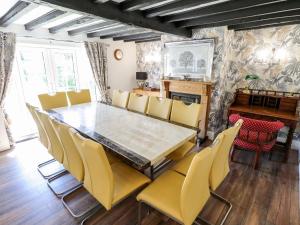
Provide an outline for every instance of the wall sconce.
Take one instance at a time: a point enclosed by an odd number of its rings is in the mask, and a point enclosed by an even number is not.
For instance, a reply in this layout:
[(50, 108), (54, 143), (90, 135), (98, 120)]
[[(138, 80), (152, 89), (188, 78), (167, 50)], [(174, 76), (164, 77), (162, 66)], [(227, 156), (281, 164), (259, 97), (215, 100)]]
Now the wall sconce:
[(256, 58), (257, 56), (256, 62), (262, 64), (274, 65), (279, 64), (281, 60), (283, 60), (287, 57), (287, 53), (286, 49), (282, 48), (277, 49), (275, 48), (269, 49), (271, 48), (263, 48), (256, 53)]

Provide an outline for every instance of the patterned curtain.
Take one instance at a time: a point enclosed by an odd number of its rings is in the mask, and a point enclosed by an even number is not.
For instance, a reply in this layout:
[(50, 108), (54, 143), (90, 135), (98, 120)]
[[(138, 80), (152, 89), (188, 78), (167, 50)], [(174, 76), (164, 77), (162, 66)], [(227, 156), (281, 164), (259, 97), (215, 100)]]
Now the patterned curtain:
[[(12, 69), (13, 59), (14, 61), (15, 49), (16, 39), (15, 34), (11, 33), (6, 33), (0, 32), (0, 113), (4, 113), (6, 120), (7, 116), (4, 111), (4, 101), (8, 86), (11, 75)], [(8, 120), (5, 121), (7, 133), (9, 137), (11, 146), (13, 145), (13, 141), (9, 129), (8, 124)]]
[(97, 42), (85, 42), (85, 46), (89, 59), (92, 69), (94, 78), (101, 95), (101, 101), (105, 102), (109, 102), (111, 101), (109, 96), (107, 86), (108, 88), (107, 67), (107, 50), (105, 45), (101, 43)]

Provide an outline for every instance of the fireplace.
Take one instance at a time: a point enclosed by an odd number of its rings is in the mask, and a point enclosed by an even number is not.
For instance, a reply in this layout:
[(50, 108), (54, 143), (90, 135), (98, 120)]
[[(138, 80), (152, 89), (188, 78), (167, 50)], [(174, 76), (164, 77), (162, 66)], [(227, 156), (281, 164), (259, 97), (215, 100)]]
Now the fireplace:
[(180, 100), (186, 103), (196, 103), (200, 104), (201, 102), (201, 96), (199, 95), (190, 94), (174, 92), (170, 92), (170, 98), (176, 100)]
[(210, 107), (211, 92), (213, 84), (210, 82), (193, 81), (179, 80), (174, 80), (171, 79), (167, 80), (162, 80), (162, 96), (168, 98), (185, 101), (188, 104), (193, 103), (197, 103), (202, 105), (201, 109), (200, 118), (199, 117), (200, 123), (199, 125), (200, 131), (199, 137), (203, 140), (206, 138), (207, 134), (208, 118)]

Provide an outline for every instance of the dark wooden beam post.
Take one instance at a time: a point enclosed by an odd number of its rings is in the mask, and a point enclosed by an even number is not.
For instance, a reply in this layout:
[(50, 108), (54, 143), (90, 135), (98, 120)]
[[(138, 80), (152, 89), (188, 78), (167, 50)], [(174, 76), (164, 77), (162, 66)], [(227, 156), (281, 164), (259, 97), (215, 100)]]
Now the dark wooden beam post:
[(125, 40), (133, 40), (138, 39), (145, 38), (160, 37), (161, 35), (162, 34), (158, 34), (153, 32), (148, 32), (146, 33), (138, 34), (130, 35), (126, 35), (113, 38), (114, 41)]
[(217, 22), (218, 23), (210, 23), (198, 26), (193, 27), (194, 29), (198, 28), (198, 29), (211, 27), (226, 26), (232, 26), (247, 23), (261, 21), (265, 21), (273, 19), (290, 18), (300, 15), (300, 10), (295, 10), (293, 11), (288, 11), (277, 13), (251, 17), (242, 18), (238, 18), (233, 20)]
[(97, 32), (88, 33), (87, 36), (89, 38), (98, 37), (106, 35), (113, 34), (117, 32), (121, 32), (124, 31), (129, 32), (131, 30), (137, 29), (133, 27), (125, 26), (124, 25), (121, 27), (116, 27), (108, 28), (104, 30), (96, 31)]
[(244, 9), (260, 6), (269, 7), (266, 5), (285, 1), (287, 0), (250, 0), (252, 1), (246, 0), (240, 0), (238, 1), (231, 1), (218, 4), (202, 8), (187, 12), (163, 17), (163, 21), (166, 22), (172, 22), (186, 20), (205, 17), (208, 16), (237, 11)]
[(17, 20), (24, 15), (38, 6), (37, 4), (32, 4), (28, 2), (20, 1), (18, 1), (8, 12), (0, 18), (0, 26), (5, 27), (6, 27), (12, 23)]
[(49, 32), (54, 34), (59, 32), (60, 31), (73, 26), (77, 25), (81, 25), (85, 23), (90, 22), (94, 20), (92, 17), (84, 16), (82, 17), (81, 17), (77, 19), (72, 20), (62, 24), (60, 24), (56, 26), (49, 28)]
[(299, 23), (300, 19), (300, 15), (298, 16), (289, 17), (283, 18), (278, 18), (266, 20), (260, 20), (247, 23), (236, 25), (227, 26), (229, 30), (240, 30), (244, 28), (251, 27), (256, 27), (263, 26), (267, 25), (274, 24), (278, 25), (284, 23), (290, 23), (295, 22), (295, 24)]
[(257, 26), (248, 27), (238, 28), (234, 31), (237, 31), (249, 30), (260, 29), (274, 27), (282, 26), (291, 25), (300, 24), (300, 20), (296, 21), (286, 22), (278, 23), (268, 24)]
[(180, 27), (193, 27), (206, 24), (216, 23), (224, 21), (228, 21), (238, 19), (250, 17), (260, 16), (282, 12), (298, 10), (300, 9), (300, 1), (295, 1), (291, 1), (269, 5), (268, 7), (264, 6), (260, 7), (254, 7), (249, 9), (245, 9), (228, 13), (216, 15), (209, 16), (192, 20), (190, 20), (179, 22), (176, 24)]
[(152, 18), (156, 16), (167, 15), (168, 13), (172, 13), (176, 11), (183, 10), (189, 10), (189, 8), (201, 7), (201, 5), (206, 4), (212, 3), (216, 1), (217, 0), (186, 0), (182, 1), (177, 1), (155, 9), (148, 10), (146, 13), (146, 17), (148, 18)]
[(153, 5), (157, 3), (159, 3), (163, 1), (164, 0), (131, 0), (123, 2), (122, 1), (121, 6), (120, 6), (123, 11), (132, 11), (137, 10), (141, 8)]
[[(167, 24), (163, 23), (157, 18), (148, 19), (144, 17), (142, 12), (135, 11), (133, 12), (125, 12), (118, 8), (118, 6), (114, 4), (106, 4), (108, 3), (96, 4), (88, 0), (62, 0), (64, 1), (58, 0), (41, 0), (40, 3), (53, 7), (60, 8), (64, 10), (69, 9), (69, 11), (86, 13), (87, 14), (105, 18), (105, 19), (118, 21), (122, 23), (128, 24), (151, 29), (158, 31), (186, 37), (192, 37), (192, 31), (188, 29), (182, 28), (178, 28), (173, 24)], [(38, 0), (27, 0), (34, 2)]]
[(155, 41), (160, 40), (161, 40), (161, 36), (157, 35), (154, 36), (141, 38), (139, 38), (125, 39), (122, 41), (127, 42), (134, 42), (132, 41), (137, 42), (137, 41), (139, 42), (144, 41), (148, 41), (153, 40), (151, 41), (157, 40)]
[(119, 23), (112, 21), (105, 21), (107, 22), (102, 22), (88, 26), (82, 27), (68, 31), (68, 33), (70, 36), (74, 36), (82, 33), (95, 31), (114, 26), (119, 25)]
[(116, 32), (112, 34), (102, 35), (101, 34), (100, 39), (106, 39), (116, 37), (127, 35), (130, 35), (144, 33), (149, 31), (146, 29), (140, 28), (136, 28), (136, 29), (128, 31), (126, 31)]
[(154, 38), (150, 39), (152, 38), (148, 39), (144, 39), (136, 40), (135, 43), (141, 43), (148, 42), (161, 41), (161, 40), (160, 36), (159, 38)]
[(29, 22), (24, 25), (26, 30), (30, 30), (30, 31), (35, 29), (41, 26), (46, 23), (48, 23), (56, 19), (60, 16), (64, 15), (67, 12), (65, 11), (57, 10), (53, 10)]

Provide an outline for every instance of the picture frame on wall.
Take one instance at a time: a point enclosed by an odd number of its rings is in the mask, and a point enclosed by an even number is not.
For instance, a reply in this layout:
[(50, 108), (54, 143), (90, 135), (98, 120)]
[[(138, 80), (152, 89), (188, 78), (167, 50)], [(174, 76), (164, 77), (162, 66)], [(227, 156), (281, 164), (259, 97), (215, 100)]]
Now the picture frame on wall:
[(197, 79), (207, 81), (213, 80), (212, 74), (212, 70), (214, 51), (214, 39), (199, 39), (201, 40), (196, 40), (165, 43), (163, 52), (164, 56), (164, 76), (170, 78)]

